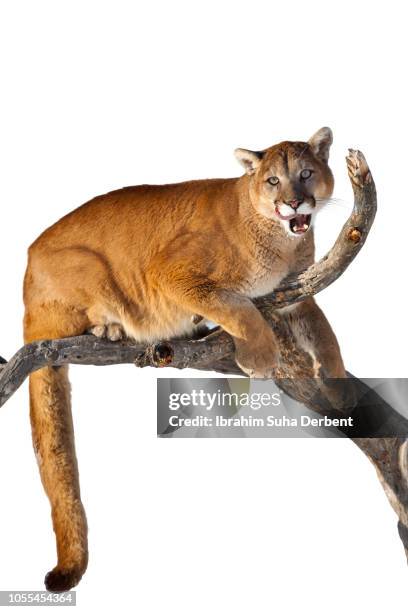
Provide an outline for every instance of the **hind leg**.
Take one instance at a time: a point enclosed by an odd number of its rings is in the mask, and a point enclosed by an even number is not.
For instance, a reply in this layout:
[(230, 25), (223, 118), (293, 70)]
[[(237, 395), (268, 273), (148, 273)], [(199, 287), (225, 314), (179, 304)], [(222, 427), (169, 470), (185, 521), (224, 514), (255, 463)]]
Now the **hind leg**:
[[(67, 367), (46, 367), (30, 375), (30, 414), (34, 447), (44, 488), (51, 504), (53, 526), (56, 538), (58, 562), (55, 568), (46, 575), (45, 582), (46, 588), (51, 591), (65, 591), (76, 585), (87, 567), (88, 556), (87, 541), (87, 527), (84, 509), (81, 502), (77, 462), (74, 443), (74, 435), (70, 402), (70, 390)], [(80, 313), (54, 305), (49, 307), (42, 306), (26, 313), (25, 322), (25, 338), (27, 342), (42, 338), (57, 338), (82, 333), (86, 327), (86, 321)]]
[(356, 390), (350, 378), (346, 383), (347, 376), (337, 339), (328, 321), (323, 313), (311, 297), (288, 310), (283, 314), (288, 320), (298, 342), (301, 347), (312, 356), (314, 363), (314, 374), (316, 378), (322, 379), (320, 386), (322, 392), (333, 408), (343, 411), (353, 408), (356, 403)]
[(327, 319), (322, 311), (311, 297), (286, 310), (285, 316), (289, 322), (301, 347), (313, 357), (315, 373), (316, 377), (343, 378), (347, 376), (337, 339)]
[(104, 338), (105, 337), (112, 341), (118, 341), (123, 339), (126, 335), (123, 328), (120, 324), (114, 323), (96, 325), (89, 328), (88, 332), (100, 338)]

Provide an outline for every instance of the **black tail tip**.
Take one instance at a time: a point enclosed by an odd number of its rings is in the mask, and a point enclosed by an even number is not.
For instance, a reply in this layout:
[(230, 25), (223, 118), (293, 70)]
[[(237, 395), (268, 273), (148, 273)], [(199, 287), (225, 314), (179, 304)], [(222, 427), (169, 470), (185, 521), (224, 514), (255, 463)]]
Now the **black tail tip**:
[(6, 361), (3, 357), (0, 356), (0, 365), (5, 364), (7, 363), (7, 359)]

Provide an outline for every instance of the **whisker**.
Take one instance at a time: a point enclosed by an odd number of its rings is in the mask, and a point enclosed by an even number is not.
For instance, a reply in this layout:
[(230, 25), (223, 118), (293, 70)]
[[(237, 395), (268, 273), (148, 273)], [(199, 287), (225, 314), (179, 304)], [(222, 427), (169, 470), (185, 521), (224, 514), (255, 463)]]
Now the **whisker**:
[(345, 200), (340, 198), (332, 197), (333, 196), (326, 198), (316, 198), (317, 201), (328, 201), (345, 202), (349, 202), (349, 200)]
[(330, 206), (337, 206), (346, 209), (351, 209), (354, 205), (349, 201), (338, 198), (316, 198), (316, 203), (320, 205), (324, 205), (326, 204)]

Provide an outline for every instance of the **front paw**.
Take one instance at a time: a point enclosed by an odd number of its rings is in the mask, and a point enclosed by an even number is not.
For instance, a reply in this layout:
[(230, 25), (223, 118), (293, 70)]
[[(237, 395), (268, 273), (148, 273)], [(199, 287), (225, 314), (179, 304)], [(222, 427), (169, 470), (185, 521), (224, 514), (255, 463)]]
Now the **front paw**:
[(236, 351), (235, 358), (237, 364), (249, 377), (259, 379), (269, 379), (274, 377), (278, 363), (278, 353), (275, 342), (271, 341), (266, 343), (254, 343), (244, 342), (240, 340), (235, 340)]

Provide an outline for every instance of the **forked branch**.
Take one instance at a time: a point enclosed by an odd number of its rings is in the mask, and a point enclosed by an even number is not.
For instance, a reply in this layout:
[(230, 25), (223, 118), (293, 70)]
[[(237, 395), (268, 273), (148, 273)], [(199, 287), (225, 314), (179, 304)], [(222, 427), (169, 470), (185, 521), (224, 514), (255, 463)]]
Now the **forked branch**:
[[(286, 278), (282, 285), (271, 294), (253, 300), (256, 305), (273, 328), (278, 342), (282, 364), (274, 380), (290, 395), (318, 412), (328, 414), (350, 409), (347, 403), (332, 402), (337, 390), (331, 381), (315, 378), (310, 357), (298, 345), (287, 320), (278, 314), (281, 308), (300, 301), (321, 291), (340, 276), (359, 252), (367, 237), (376, 213), (376, 190), (370, 171), (362, 153), (354, 150), (348, 150), (347, 166), (354, 193), (354, 208), (331, 250), (319, 261), (298, 275)], [(47, 365), (58, 366), (68, 364), (106, 365), (132, 363), (138, 366), (189, 368), (233, 374), (242, 373), (234, 362), (234, 345), (231, 337), (225, 331), (218, 329), (203, 338), (171, 340), (148, 345), (137, 344), (130, 341), (112, 342), (89, 335), (36, 342), (24, 346), (7, 362), (0, 359), (0, 406), (4, 404), (18, 388), (29, 374)], [(399, 518), (399, 532), (408, 553), (408, 455), (406, 437), (395, 438), (353, 439), (375, 465), (382, 484)], [(378, 398), (373, 397), (373, 405)]]
[[(102, 365), (133, 363), (139, 367), (150, 366), (159, 367), (170, 366), (178, 368), (189, 368), (226, 371), (226, 363), (232, 373), (241, 373), (233, 361), (234, 344), (230, 336), (221, 330), (217, 330), (200, 340), (186, 339), (165, 341), (150, 345), (136, 344), (130, 341), (112, 342), (92, 336), (83, 336), (35, 342), (20, 349), (9, 362), (0, 366), (0, 406), (4, 404), (31, 372), (47, 365), (83, 364)], [(278, 289), (264, 297), (256, 298), (254, 302), (281, 338), (285, 355), (290, 352), (294, 371), (289, 364), (278, 375), (299, 375), (299, 362), (295, 360), (298, 354), (294, 339), (278, 317), (274, 316), (282, 307), (302, 300), (324, 289), (340, 276), (359, 252), (367, 237), (376, 213), (376, 195), (374, 182), (363, 154), (355, 150), (348, 150), (347, 166), (355, 197), (354, 207), (335, 244), (326, 256), (298, 275), (287, 278)]]

